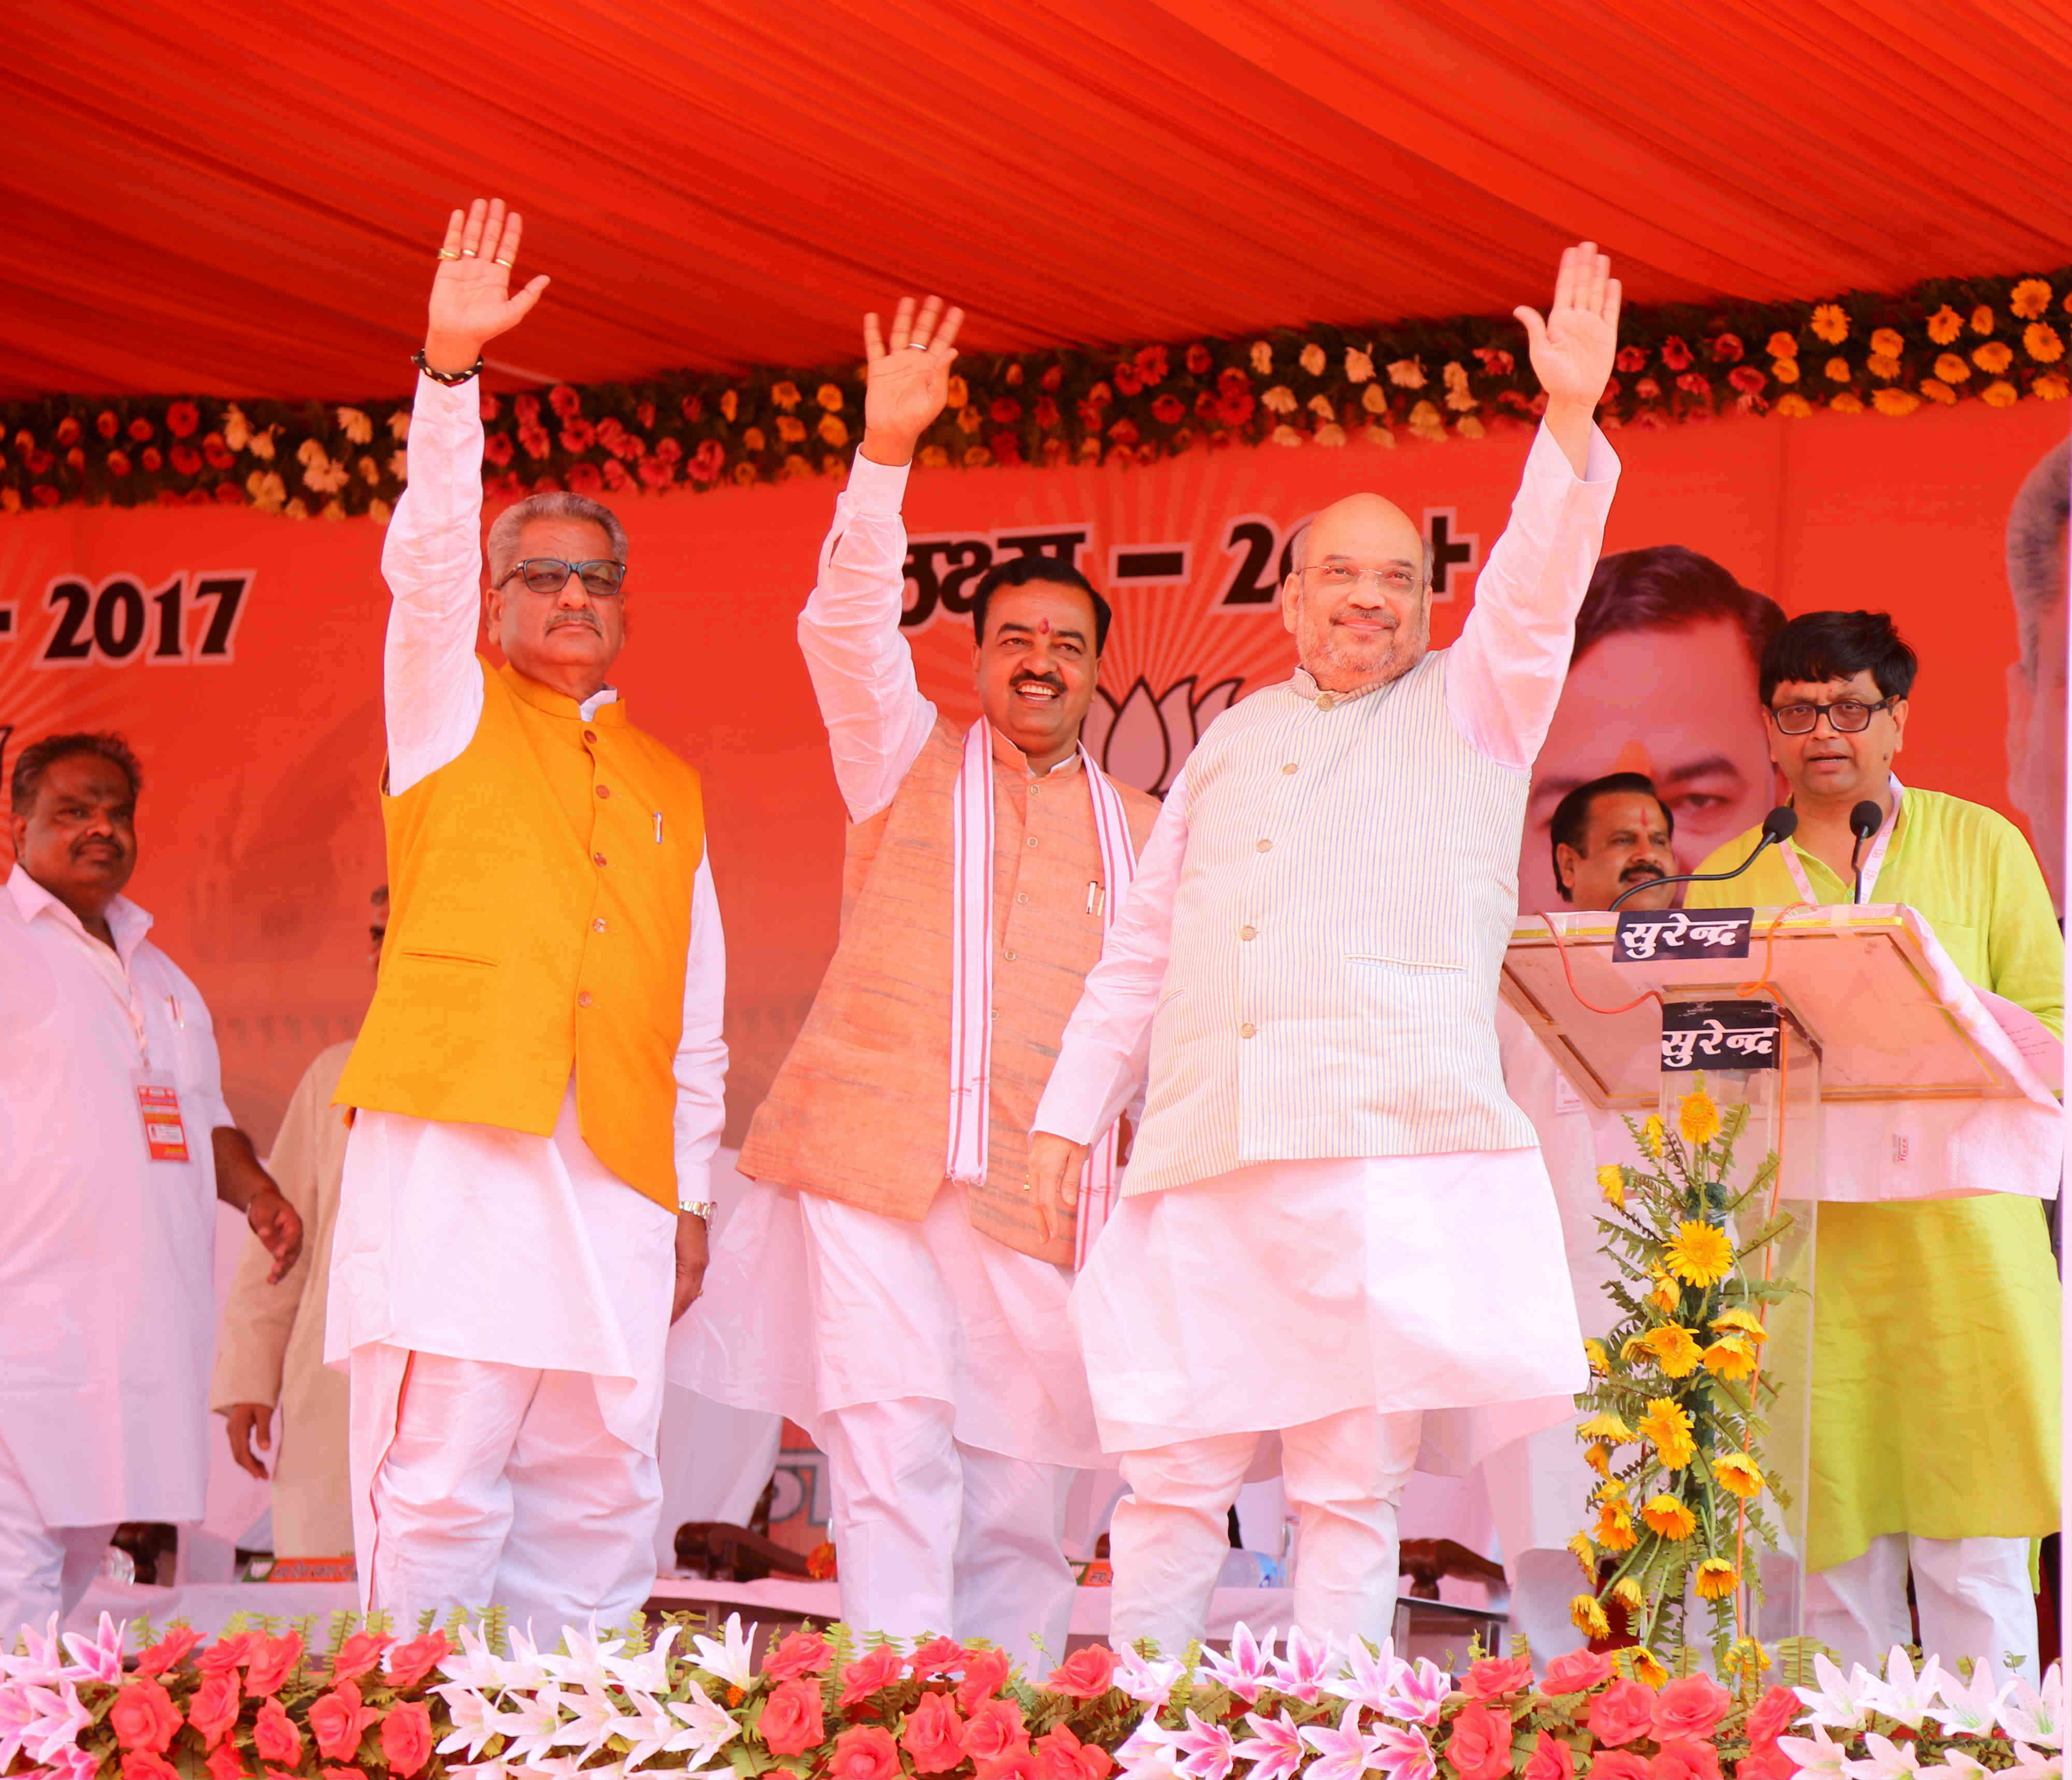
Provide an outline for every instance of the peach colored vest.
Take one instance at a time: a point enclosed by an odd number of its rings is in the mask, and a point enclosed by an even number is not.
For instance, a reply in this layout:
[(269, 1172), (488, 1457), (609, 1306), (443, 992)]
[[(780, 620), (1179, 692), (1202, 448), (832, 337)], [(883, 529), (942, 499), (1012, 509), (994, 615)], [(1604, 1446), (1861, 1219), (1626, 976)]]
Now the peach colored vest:
[[(745, 1174), (912, 1222), (924, 1217), (944, 1182), (948, 1133), (953, 867), (952, 796), (961, 758), (962, 730), (940, 719), (889, 808), (849, 830), (841, 940), (804, 1026), (752, 1124), (738, 1165)], [(995, 1016), (988, 1176), (968, 1194), (973, 1227), (1023, 1252), (1068, 1266), (1074, 1251), (1070, 1227), (1045, 1245), (1023, 1184), (1028, 1128), (1087, 972), (1100, 956), (1105, 884), (1088, 787), (1078, 768), (1032, 781), (1022, 755), (996, 734), (994, 888)], [(1159, 805), (1145, 794), (1119, 785), (1137, 849), (1147, 840)]]

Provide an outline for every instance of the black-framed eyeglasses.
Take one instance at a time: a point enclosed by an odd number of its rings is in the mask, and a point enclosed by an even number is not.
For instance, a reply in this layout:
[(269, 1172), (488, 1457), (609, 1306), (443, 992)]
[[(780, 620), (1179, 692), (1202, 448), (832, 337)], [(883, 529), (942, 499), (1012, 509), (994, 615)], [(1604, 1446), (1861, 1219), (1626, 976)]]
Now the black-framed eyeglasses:
[(1780, 734), (1798, 735), (1811, 733), (1821, 716), (1826, 715), (1833, 730), (1842, 734), (1865, 731), (1873, 714), (1899, 701), (1893, 697), (1869, 703), (1856, 699), (1843, 699), (1830, 703), (1794, 702), (1771, 709), (1770, 714)]
[(370, 939), (375, 946), (379, 947), (385, 943), (386, 927), (384, 924), (371, 924), (369, 929)]
[(522, 578), (528, 591), (542, 595), (559, 593), (572, 574), (580, 578), (586, 592), (594, 597), (610, 597), (621, 592), (627, 565), (614, 559), (593, 559), (575, 561), (551, 557), (524, 559), (504, 578), (506, 582), (515, 576)]

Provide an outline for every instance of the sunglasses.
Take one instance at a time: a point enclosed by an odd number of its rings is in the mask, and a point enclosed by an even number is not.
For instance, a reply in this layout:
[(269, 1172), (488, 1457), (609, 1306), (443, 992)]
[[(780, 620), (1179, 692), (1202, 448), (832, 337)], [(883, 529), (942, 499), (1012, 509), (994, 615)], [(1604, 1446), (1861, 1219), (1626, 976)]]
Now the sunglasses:
[(594, 597), (609, 597), (620, 593), (627, 565), (613, 559), (594, 559), (573, 562), (560, 558), (545, 557), (522, 560), (504, 580), (521, 577), (528, 591), (545, 596), (560, 592), (572, 575), (580, 578), (586, 592)]

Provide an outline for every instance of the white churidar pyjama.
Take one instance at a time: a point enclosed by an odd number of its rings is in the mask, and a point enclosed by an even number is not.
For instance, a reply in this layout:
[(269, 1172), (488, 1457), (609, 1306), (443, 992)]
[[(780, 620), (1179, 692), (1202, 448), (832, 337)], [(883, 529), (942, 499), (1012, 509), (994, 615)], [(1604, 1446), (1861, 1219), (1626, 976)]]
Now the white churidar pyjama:
[(3, 1442), (0, 1440), (0, 1649), (9, 1649), (25, 1626), (43, 1633), (53, 1615), (68, 1618), (98, 1572), (115, 1525), (51, 1526), (45, 1520), (28, 1482)]
[(2021, 1661), (2021, 1673), (2033, 1678), (2039, 1674), (2037, 1622), (2030, 1577), (2030, 1542), (2024, 1539), (1976, 1537), (1947, 1540), (1894, 1534), (1879, 1536), (1858, 1556), (1810, 1576), (1807, 1593), (1806, 1632), (1841, 1653), (1843, 1661), (1878, 1672), (1890, 1648), (1914, 1643), (1905, 1589), (1910, 1566), (1920, 1622), (1920, 1647), (1954, 1672), (1959, 1659), (1968, 1656), (2006, 1671), (2011, 1659)]
[[(1281, 1431), (1282, 1474), (1287, 1498), (1299, 1517), (1293, 1607), (1293, 1623), (1313, 1637), (1363, 1638), (1377, 1643), (1389, 1635), (1400, 1572), (1396, 1507), (1418, 1457), (1422, 1413), (1414, 1411), (1384, 1413), (1363, 1406)], [(1116, 1507), (1110, 1530), (1115, 1575), (1110, 1642), (1119, 1647), (1149, 1637), (1170, 1655), (1206, 1636), (1212, 1594), (1228, 1549), (1227, 1516), (1262, 1436), (1245, 1433), (1207, 1437), (1126, 1454), (1121, 1469), (1131, 1490)]]

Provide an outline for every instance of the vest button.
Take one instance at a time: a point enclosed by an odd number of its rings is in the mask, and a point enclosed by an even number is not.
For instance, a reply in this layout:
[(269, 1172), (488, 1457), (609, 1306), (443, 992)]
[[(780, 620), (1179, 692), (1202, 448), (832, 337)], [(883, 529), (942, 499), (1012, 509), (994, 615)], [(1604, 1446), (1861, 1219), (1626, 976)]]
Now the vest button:
[(1252, 926), (1247, 925), (1241, 927), (1240, 931), (1240, 937), (1241, 940), (1248, 942), (1256, 937), (1256, 929)]
[(598, 738), (594, 730), (586, 729), (582, 732), (582, 740), (586, 743), (594, 743)]
[(1284, 775), (1292, 775), (1297, 772), (1298, 769), (1297, 763), (1289, 762), (1284, 764), (1282, 770)]
[(1256, 851), (1264, 853), (1271, 850), (1272, 844), (1270, 839), (1262, 838), (1256, 844)]
[(601, 916), (594, 919), (593, 928), (595, 932), (602, 933), (607, 931), (607, 923), (606, 919)]
[(580, 991), (577, 998), (578, 1007), (589, 1008), (593, 1004), (593, 997), (590, 991)]
[(1256, 1026), (1248, 1022), (1240, 1026), (1240, 1037), (1248, 1039), (1256, 1035)]
[(611, 794), (608, 786), (599, 784), (595, 787), (596, 795), (601, 799), (608, 799)]
[(607, 863), (606, 857), (602, 852), (597, 852), (593, 854), (594, 863), (599, 867), (604, 867)]

